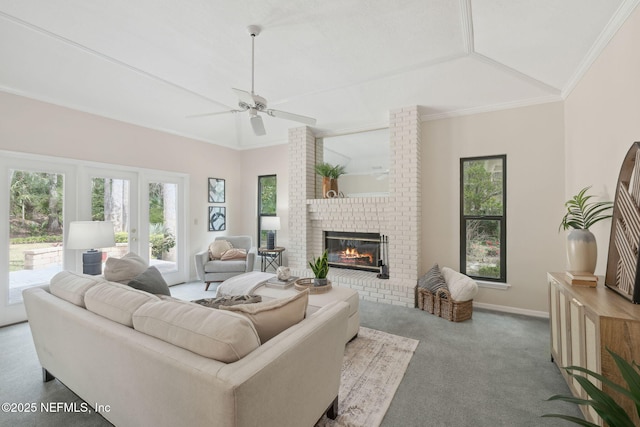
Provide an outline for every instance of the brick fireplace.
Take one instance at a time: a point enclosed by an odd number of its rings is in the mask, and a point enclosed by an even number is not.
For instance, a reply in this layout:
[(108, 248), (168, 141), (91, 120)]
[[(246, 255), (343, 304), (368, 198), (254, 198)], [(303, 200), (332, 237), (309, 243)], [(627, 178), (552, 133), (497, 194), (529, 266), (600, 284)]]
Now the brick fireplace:
[(289, 180), (289, 218), (290, 238), (288, 252), (289, 266), (299, 275), (308, 277), (312, 275), (307, 268), (307, 261), (323, 252), (326, 231), (369, 233), (385, 235), (388, 239), (388, 257), (389, 279), (378, 279), (375, 271), (360, 271), (331, 268), (329, 277), (335, 284), (357, 289), (362, 299), (407, 306), (414, 306), (414, 289), (418, 275), (421, 246), (420, 214), (421, 200), (420, 177), (420, 127), (418, 107), (414, 106), (391, 111), (389, 118), (391, 141), (391, 166), (389, 176), (389, 196), (315, 199), (316, 176), (314, 170), (314, 164), (322, 159), (316, 159), (315, 138), (311, 128), (305, 127), (289, 129), (289, 176), (297, 178)]

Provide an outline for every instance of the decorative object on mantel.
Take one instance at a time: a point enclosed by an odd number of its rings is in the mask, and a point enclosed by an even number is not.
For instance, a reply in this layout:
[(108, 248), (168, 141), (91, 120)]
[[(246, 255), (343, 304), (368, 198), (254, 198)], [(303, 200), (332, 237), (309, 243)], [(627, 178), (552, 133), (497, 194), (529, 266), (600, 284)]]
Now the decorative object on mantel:
[(319, 287), (323, 286), (327, 286), (328, 282), (327, 278), (326, 278), (329, 270), (328, 257), (328, 252), (329, 251), (325, 250), (322, 255), (316, 258), (309, 262), (309, 265), (314, 274), (315, 279), (313, 281), (314, 286)]
[(591, 187), (585, 187), (576, 195), (565, 203), (567, 211), (563, 217), (559, 228), (566, 230), (572, 228), (567, 237), (567, 255), (570, 271), (578, 271), (591, 273), (595, 272), (597, 260), (597, 247), (595, 236), (588, 230), (591, 226), (600, 221), (612, 217), (608, 212), (613, 207), (613, 203), (608, 201), (594, 202), (589, 200), (595, 196), (586, 194)]
[(345, 166), (341, 165), (336, 165), (334, 166), (328, 163), (324, 162), (315, 165), (315, 172), (323, 178), (322, 185), (322, 194), (323, 198), (333, 198), (337, 197), (341, 194), (338, 190), (338, 178), (345, 173)]
[(636, 304), (640, 303), (640, 278), (638, 266), (638, 247), (640, 243), (640, 149), (640, 142), (635, 142), (628, 151), (623, 161), (619, 175), (613, 209), (613, 218), (611, 228), (607, 266), (605, 280), (605, 285)]

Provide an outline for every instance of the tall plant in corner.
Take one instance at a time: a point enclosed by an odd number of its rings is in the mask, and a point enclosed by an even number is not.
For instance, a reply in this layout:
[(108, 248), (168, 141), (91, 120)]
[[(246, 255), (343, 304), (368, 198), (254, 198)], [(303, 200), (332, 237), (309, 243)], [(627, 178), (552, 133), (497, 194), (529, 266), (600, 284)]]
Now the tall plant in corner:
[[(581, 367), (571, 366), (565, 369), (571, 377), (575, 378), (588, 395), (589, 399), (582, 399), (571, 396), (559, 395), (552, 396), (547, 400), (559, 400), (577, 404), (591, 406), (607, 425), (611, 427), (634, 427), (635, 425), (632, 419), (632, 414), (628, 414), (610, 395), (604, 392), (580, 372), (586, 374), (602, 382), (602, 384), (630, 399), (634, 405), (639, 418), (640, 416), (640, 365), (634, 362), (629, 363), (611, 350), (607, 349), (614, 361), (620, 373), (628, 388), (624, 387), (597, 373)], [(576, 417), (560, 414), (546, 414), (542, 416), (560, 418), (582, 426), (591, 427), (597, 427), (597, 425)]]
[(602, 201), (598, 202), (592, 201), (593, 195), (587, 195), (587, 191), (592, 187), (585, 187), (569, 200), (565, 204), (566, 212), (560, 224), (560, 228), (565, 230), (572, 229), (567, 238), (567, 254), (570, 270), (582, 272), (594, 273), (597, 260), (597, 247), (595, 237), (588, 229), (595, 224), (612, 216), (610, 212), (613, 207), (613, 203), (609, 201)]

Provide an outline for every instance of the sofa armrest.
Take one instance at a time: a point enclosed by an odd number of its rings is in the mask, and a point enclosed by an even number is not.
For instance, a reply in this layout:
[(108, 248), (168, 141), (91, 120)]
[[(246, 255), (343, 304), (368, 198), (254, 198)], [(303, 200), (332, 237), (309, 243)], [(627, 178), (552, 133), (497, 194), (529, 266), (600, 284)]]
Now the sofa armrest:
[(209, 260), (209, 254), (207, 250), (200, 252), (196, 253), (194, 258), (195, 262), (196, 273), (199, 280), (204, 280), (205, 275), (204, 266)]
[(246, 268), (245, 272), (249, 272), (254, 270), (255, 261), (257, 252), (257, 248), (256, 247), (252, 247), (248, 250), (247, 254), (246, 263)]
[(314, 425), (336, 398), (338, 393), (345, 346), (344, 333), (347, 327), (349, 305), (342, 301), (336, 301), (310, 316), (306, 319), (282, 332), (240, 360), (225, 366), (218, 372), (218, 379), (228, 384), (234, 391), (234, 402), (233, 407), (238, 408), (234, 416), (237, 426), (253, 425), (258, 418), (264, 426), (289, 426)]

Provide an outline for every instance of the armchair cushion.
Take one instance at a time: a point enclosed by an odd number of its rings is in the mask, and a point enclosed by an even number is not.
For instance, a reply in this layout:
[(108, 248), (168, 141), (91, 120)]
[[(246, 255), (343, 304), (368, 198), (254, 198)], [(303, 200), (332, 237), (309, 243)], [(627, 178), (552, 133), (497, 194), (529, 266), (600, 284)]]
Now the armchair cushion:
[(246, 263), (245, 259), (235, 260), (213, 260), (206, 263), (203, 270), (207, 273), (218, 273), (241, 272), (245, 272), (246, 268)]

